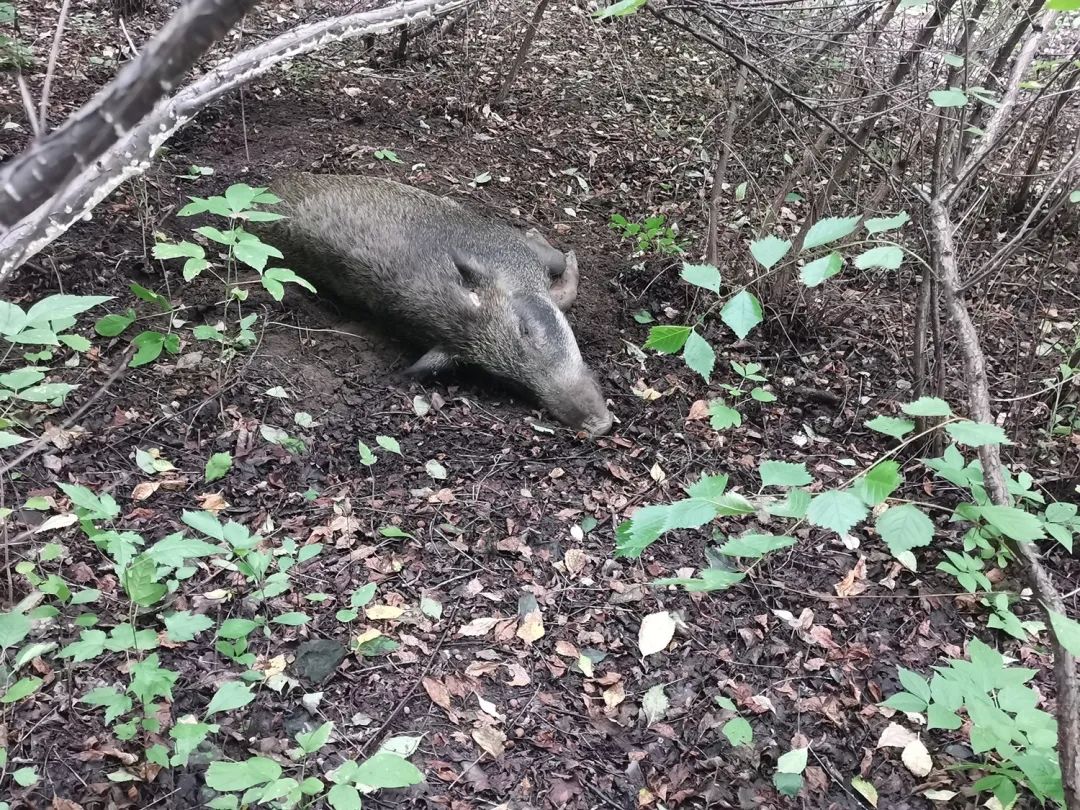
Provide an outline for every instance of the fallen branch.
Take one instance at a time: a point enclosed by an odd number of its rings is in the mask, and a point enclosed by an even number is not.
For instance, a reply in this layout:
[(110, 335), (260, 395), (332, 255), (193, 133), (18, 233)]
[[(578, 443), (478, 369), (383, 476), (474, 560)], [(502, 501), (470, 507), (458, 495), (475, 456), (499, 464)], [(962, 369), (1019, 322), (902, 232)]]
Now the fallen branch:
[[(53, 133), (36, 141), (26, 152), (0, 167), (0, 226), (11, 227), (51, 198), (73, 173), (89, 165), (147, 115), (164, 95), (170, 92), (201, 56), (235, 24), (258, 0), (192, 0), (182, 6), (134, 60), (125, 65), (113, 81)], [(63, 24), (63, 14), (58, 26), (42, 101), (41, 130), (44, 134), (49, 90)]]
[(125, 181), (144, 172), (161, 146), (206, 106), (228, 92), (267, 72), (282, 62), (335, 43), (366, 35), (386, 32), (402, 24), (435, 17), (473, 4), (477, 0), (411, 0), (382, 9), (348, 15), (303, 26), (242, 52), (218, 65), (201, 78), (158, 106), (147, 118), (129, 131), (55, 194), (0, 235), (0, 284), (6, 282), (13, 270), (60, 236)]

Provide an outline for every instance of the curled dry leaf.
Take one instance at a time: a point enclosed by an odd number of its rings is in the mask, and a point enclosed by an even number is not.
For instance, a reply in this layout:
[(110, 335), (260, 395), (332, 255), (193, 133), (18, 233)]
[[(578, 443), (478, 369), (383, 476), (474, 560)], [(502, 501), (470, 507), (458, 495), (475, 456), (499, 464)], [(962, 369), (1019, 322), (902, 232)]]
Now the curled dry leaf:
[(876, 748), (904, 748), (918, 738), (914, 733), (902, 726), (896, 723), (890, 723), (883, 731), (878, 740)]
[(904, 747), (901, 756), (903, 763), (914, 776), (922, 777), (929, 775), (933, 768), (933, 762), (925, 745), (918, 739), (914, 739)]
[[(564, 563), (568, 572), (573, 575), (579, 575), (584, 569), (587, 563), (587, 557), (584, 552), (579, 549), (572, 549), (567, 550), (564, 556)], [(581, 528), (574, 526), (580, 530)]]
[(372, 605), (365, 608), (365, 615), (370, 620), (390, 620), (398, 618), (404, 613), (404, 609), (400, 607), (388, 605)]
[(481, 726), (472, 730), (471, 734), (473, 739), (480, 748), (494, 758), (500, 757), (503, 753), (505, 749), (506, 736), (500, 729), (490, 726)]
[(441, 681), (425, 676), (422, 680), (422, 685), (433, 703), (448, 711), (451, 710), (451, 697), (446, 687)]
[(465, 636), (476, 637), (484, 636), (494, 628), (500, 619), (489, 617), (480, 617), (471, 621), (459, 629), (459, 635)]
[(138, 484), (133, 488), (131, 496), (133, 500), (141, 501), (147, 499), (155, 493), (162, 484), (158, 481), (146, 481)]
[(540, 610), (533, 610), (528, 613), (518, 627), (516, 635), (528, 644), (531, 644), (545, 635), (545, 631)]

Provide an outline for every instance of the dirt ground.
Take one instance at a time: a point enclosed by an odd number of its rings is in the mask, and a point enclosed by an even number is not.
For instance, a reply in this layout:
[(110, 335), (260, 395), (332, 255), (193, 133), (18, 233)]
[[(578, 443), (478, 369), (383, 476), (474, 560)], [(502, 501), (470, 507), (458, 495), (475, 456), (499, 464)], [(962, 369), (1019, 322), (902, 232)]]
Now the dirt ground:
[[(609, 215), (665, 213), (695, 245), (701, 244), (713, 119), (719, 99), (711, 56), (646, 20), (600, 26), (571, 4), (554, 4), (506, 107), (488, 108), (528, 10), (504, 3), (478, 12), (450, 35), (418, 37), (404, 64), (393, 64), (391, 35), (370, 54), (357, 42), (302, 59), (229, 97), (180, 132), (148, 176), (125, 186), (21, 272), (5, 296), (23, 304), (53, 291), (116, 295), (115, 310), (131, 305), (128, 281), (171, 293), (188, 321), (214, 320), (222, 290), (207, 276), (190, 285), (147, 255), (155, 231), (177, 239), (191, 223), (174, 216), (187, 195), (219, 193), (236, 181), (257, 185), (287, 169), (376, 174), (452, 195), (576, 249), (583, 271), (579, 300), (569, 315), (585, 359), (596, 370), (618, 420), (611, 436), (577, 439), (531, 405), (470, 374), (425, 387), (399, 377), (413, 351), (302, 293), (279, 303), (254, 292), (245, 311), (259, 313), (257, 346), (225, 366), (205, 343), (186, 342), (180, 355), (122, 375), (79, 421), (83, 433), (28, 463), (16, 495), (57, 494), (57, 480), (110, 490), (122, 505), (122, 525), (155, 538), (182, 528), (177, 516), (217, 493), (228, 503), (220, 517), (327, 549), (301, 571), (306, 591), (331, 594), (329, 602), (277, 607), (311, 612), (312, 622), (256, 643), (259, 656), (291, 655), (306, 638), (350, 639), (350, 629), (333, 618), (343, 596), (367, 582), (378, 582), (380, 602), (408, 607), (428, 597), (443, 603), (440, 620), (414, 610), (380, 628), (402, 646), (381, 659), (349, 656), (328, 682), (261, 693), (245, 712), (229, 715), (217, 739), (225, 756), (283, 752), (288, 731), (310, 719), (300, 696), (323, 691), (318, 712), (340, 732), (321, 758), (353, 757), (395, 734), (424, 735), (414, 760), (428, 777), (418, 788), (364, 798), (372, 807), (861, 807), (850, 778), (870, 779), (890, 809), (932, 807), (922, 791), (954, 783), (945, 766), (967, 754), (961, 736), (935, 735), (935, 771), (921, 783), (901, 765), (898, 750), (875, 747), (891, 713), (875, 704), (898, 689), (896, 665), (924, 671), (944, 656), (958, 654), (971, 631), (991, 639), (974, 599), (958, 596), (929, 553), (919, 575), (899, 571), (880, 539), (861, 529), (852, 549), (830, 533), (803, 528), (795, 547), (766, 559), (745, 583), (717, 596), (648, 587), (652, 579), (703, 566), (709, 534), (675, 531), (634, 561), (613, 559), (615, 527), (640, 505), (669, 501), (702, 473), (729, 473), (734, 488), (753, 492), (759, 460), (803, 461), (822, 482), (843, 481), (889, 446), (862, 423), (906, 398), (912, 277), (826, 285), (807, 297), (784, 329), (771, 322), (740, 344), (716, 321), (707, 337), (721, 350), (716, 383), (733, 380), (727, 360), (761, 362), (779, 401), (750, 409), (742, 427), (719, 434), (686, 414), (708, 389), (678, 361), (639, 353), (648, 329), (632, 317), (642, 309), (676, 324), (694, 303), (674, 261), (654, 256), (639, 260), (608, 226)], [(3, 724), (12, 758), (39, 767), (40, 784), (9, 797), (15, 807), (45, 807), (59, 797), (85, 807), (192, 807), (205, 800), (201, 762), (120, 784), (108, 777), (124, 764), (100, 712), (75, 702), (88, 688), (118, 679), (125, 657), (118, 654), (53, 672), (54, 684)], [(61, 56), (52, 117), (58, 121), (110, 77), (126, 38), (99, 3), (81, 2)], [(171, 716), (198, 712), (233, 667), (208, 646), (161, 647), (162, 663), (183, 673)], [(129, 495), (143, 476), (131, 461), (135, 448), (160, 448), (187, 483), (138, 502)], [(118, 586), (102, 556), (72, 529), (62, 573), (109, 593)], [(806, 789), (797, 800), (784, 799), (771, 784), (776, 759), (801, 739), (812, 744)], [(636, 638), (643, 615), (676, 610), (686, 623), (666, 653), (641, 659)], [(1029, 335), (1024, 313), (999, 313), (990, 299), (980, 305), (1006, 366)], [(1078, 463), (1077, 447), (1044, 448), (1032, 474), (1063, 498)], [(217, 56), (295, 23), (293, 4), (270, 3)], [(98, 338), (100, 347), (74, 375), (89, 395), (110, 374), (126, 344)], [(718, 694), (732, 698), (754, 726), (753, 745), (734, 749), (723, 739)], [(504, 714), (505, 752), (494, 758), (477, 746), (481, 698)], [(41, 54), (56, 17), (56, 2), (31, 2), (22, 27)], [(228, 579), (205, 569), (172, 606), (195, 608)], [(545, 633), (531, 642), (515, 634), (520, 609), (530, 594), (541, 609)], [(403, 456), (385, 453), (371, 469), (359, 463), (356, 443), (396, 436)], [(746, 230), (723, 233), (724, 272), (747, 266)], [(261, 423), (287, 428), (308, 446), (297, 456), (258, 437)], [(218, 483), (202, 483), (204, 461), (219, 450), (234, 454), (233, 470)], [(1047, 667), (1046, 650), (996, 637), (997, 644), (1030, 667)], [(646, 722), (642, 696), (661, 683), (671, 703), (663, 720)], [(836, 599), (833, 587), (856, 568), (868, 587), (856, 598)], [(810, 608), (814, 632), (796, 632), (774, 613)], [(0, 145), (10, 155), (27, 143), (26, 131), (8, 128)], [(912, 497), (943, 496), (940, 482), (915, 478)], [(17, 98), (6, 88), (0, 118), (21, 121)], [(160, 14), (128, 24), (137, 41), (165, 17)], [(1030, 432), (1012, 451), (1017, 459), (1038, 457)], [(1051, 551), (1051, 563), (1076, 581), (1076, 562)], [(459, 632), (476, 619), (500, 619), (482, 636)], [(723, 534), (760, 523), (722, 519), (712, 527)], [(595, 677), (586, 677), (576, 662), (583, 651), (594, 659)], [(195, 182), (183, 177), (192, 163), (215, 171)], [(222, 619), (241, 607), (224, 600), (209, 610)], [(424, 468), (433, 458), (449, 472), (438, 482)], [(413, 537), (387, 539), (377, 530), (396, 525)], [(78, 395), (49, 421), (57, 425), (81, 402)], [(308, 2), (308, 15), (321, 16), (336, 4)], [(296, 411), (311, 413), (315, 426), (296, 429)], [(374, 158), (379, 149), (393, 149), (401, 164)], [(651, 402), (634, 393), (647, 386), (664, 394)], [(747, 169), (767, 185), (770, 166)], [(12, 564), (35, 548), (11, 548)], [(420, 417), (415, 396), (432, 406)], [(956, 532), (942, 521), (939, 540)]]

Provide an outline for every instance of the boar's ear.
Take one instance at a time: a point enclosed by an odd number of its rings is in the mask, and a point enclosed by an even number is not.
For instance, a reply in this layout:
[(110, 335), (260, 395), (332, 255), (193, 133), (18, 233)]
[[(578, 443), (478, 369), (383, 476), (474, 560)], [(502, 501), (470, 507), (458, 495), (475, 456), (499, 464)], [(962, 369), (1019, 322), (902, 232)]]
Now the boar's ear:
[(472, 255), (450, 247), (449, 255), (461, 277), (462, 282), (467, 289), (475, 289), (483, 286), (489, 275), (479, 260)]

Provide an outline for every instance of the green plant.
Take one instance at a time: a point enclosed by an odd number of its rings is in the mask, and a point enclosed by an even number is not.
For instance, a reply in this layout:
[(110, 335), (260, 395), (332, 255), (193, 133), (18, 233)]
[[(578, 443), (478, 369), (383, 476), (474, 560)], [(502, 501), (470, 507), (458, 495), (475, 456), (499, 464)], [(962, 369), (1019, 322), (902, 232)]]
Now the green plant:
[(678, 233), (675, 227), (665, 225), (666, 219), (662, 214), (646, 218), (642, 223), (630, 222), (623, 215), (616, 213), (611, 216), (609, 226), (620, 233), (624, 239), (633, 239), (636, 244), (636, 251), (643, 254), (655, 251), (663, 255), (678, 255), (684, 252), (678, 241)]
[[(32, 53), (28, 46), (20, 39), (14, 37), (0, 30), (0, 71), (25, 70), (35, 65)], [(16, 13), (14, 4), (9, 2), (0, 2), (0, 28), (15, 24), (16, 19)]]
[(969, 739), (972, 751), (983, 759), (965, 767), (986, 773), (971, 786), (975, 791), (993, 793), (1002, 807), (1013, 807), (1022, 785), (1042, 803), (1050, 799), (1064, 807), (1064, 797), (1057, 753), (1057, 724), (1053, 716), (1038, 708), (1039, 694), (1027, 684), (1037, 672), (1033, 670), (1008, 665), (1002, 655), (976, 638), (968, 643), (968, 660), (949, 659), (945, 666), (934, 667), (935, 673), (929, 681), (914, 672), (901, 668), (898, 675), (905, 690), (892, 695), (883, 705), (903, 712), (925, 714), (927, 730), (959, 730), (964, 722), (963, 715), (970, 725)]

